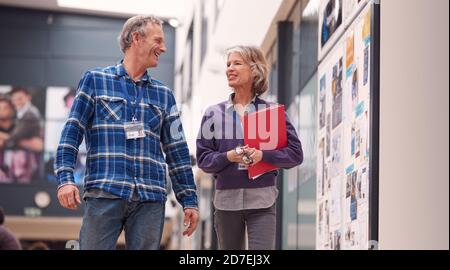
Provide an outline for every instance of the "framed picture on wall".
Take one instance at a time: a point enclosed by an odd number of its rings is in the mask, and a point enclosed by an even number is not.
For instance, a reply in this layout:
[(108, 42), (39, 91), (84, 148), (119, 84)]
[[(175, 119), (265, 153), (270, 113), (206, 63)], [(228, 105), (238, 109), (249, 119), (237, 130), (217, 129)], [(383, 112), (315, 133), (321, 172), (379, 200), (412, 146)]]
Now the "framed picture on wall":
[(45, 92), (42, 88), (21, 86), (5, 85), (0, 87), (0, 184), (29, 184), (34, 182), (42, 177), (43, 169), (44, 129), (45, 101)]
[(325, 2), (324, 7), (321, 11), (321, 20), (319, 21), (320, 27), (320, 46), (323, 47), (327, 43), (330, 38), (336, 31), (342, 23), (342, 0), (329, 0)]
[(343, 13), (343, 5), (342, 0), (326, 0), (321, 2), (319, 9), (319, 19), (318, 48), (318, 54), (319, 60), (328, 52), (339, 35), (342, 33), (343, 29), (342, 17)]

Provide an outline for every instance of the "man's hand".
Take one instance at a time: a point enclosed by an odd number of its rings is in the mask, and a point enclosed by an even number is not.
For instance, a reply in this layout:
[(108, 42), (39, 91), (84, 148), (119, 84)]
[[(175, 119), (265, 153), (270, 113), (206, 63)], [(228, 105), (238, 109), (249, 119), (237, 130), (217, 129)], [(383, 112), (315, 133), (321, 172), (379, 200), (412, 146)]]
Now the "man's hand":
[(187, 226), (186, 230), (183, 231), (183, 236), (191, 236), (192, 234), (195, 230), (197, 226), (199, 217), (198, 210), (196, 209), (191, 208), (187, 208), (185, 209), (184, 210), (184, 226)]
[(58, 189), (57, 197), (61, 205), (65, 208), (76, 210), (78, 205), (81, 204), (81, 203), (78, 186), (70, 184), (62, 187)]

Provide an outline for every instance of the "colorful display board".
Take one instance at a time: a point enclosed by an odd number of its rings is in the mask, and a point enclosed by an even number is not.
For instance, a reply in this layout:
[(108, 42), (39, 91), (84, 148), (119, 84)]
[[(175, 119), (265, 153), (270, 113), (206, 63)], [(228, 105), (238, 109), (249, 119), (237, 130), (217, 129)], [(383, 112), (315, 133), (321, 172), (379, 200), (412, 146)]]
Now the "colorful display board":
[[(374, 12), (374, 3), (362, 1), (343, 1), (351, 5), (353, 12), (347, 6), (347, 12), (354, 20), (345, 17), (341, 35), (333, 37), (336, 41), (326, 54), (322, 55), (318, 71), (318, 103), (317, 180), (317, 195), (316, 249), (366, 249), (373, 248), (374, 236), (374, 222), (373, 215), (378, 215), (377, 211), (372, 211), (373, 200), (371, 192), (371, 187), (373, 178), (371, 174), (373, 153), (373, 145), (372, 138), (375, 131), (371, 125), (371, 120), (374, 112), (371, 107), (373, 103), (374, 78), (372, 78), (374, 69), (372, 49), (374, 38), (372, 34), (372, 27)], [(331, 5), (323, 3), (324, 10), (323, 14), (327, 14), (326, 9)]]

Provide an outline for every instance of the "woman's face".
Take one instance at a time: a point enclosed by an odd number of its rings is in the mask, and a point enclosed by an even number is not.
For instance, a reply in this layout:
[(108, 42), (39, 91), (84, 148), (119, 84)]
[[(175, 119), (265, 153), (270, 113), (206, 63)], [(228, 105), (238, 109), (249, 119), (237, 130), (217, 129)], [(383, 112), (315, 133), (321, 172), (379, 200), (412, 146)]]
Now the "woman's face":
[(226, 74), (228, 81), (228, 85), (232, 88), (237, 89), (235, 88), (248, 87), (251, 89), (253, 80), (250, 65), (246, 63), (240, 54), (236, 52), (232, 52), (228, 57)]

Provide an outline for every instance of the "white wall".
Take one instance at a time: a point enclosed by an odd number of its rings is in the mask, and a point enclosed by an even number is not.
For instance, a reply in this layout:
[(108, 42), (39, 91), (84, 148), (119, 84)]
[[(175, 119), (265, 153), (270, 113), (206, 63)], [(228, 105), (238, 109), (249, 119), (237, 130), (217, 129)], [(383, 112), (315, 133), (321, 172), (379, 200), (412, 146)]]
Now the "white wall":
[(381, 0), (381, 45), (380, 158), (379, 237), (381, 249), (449, 249), (449, 82), (448, 78), (449, 70), (449, 0)]
[[(226, 67), (226, 60), (224, 56), (225, 49), (235, 45), (253, 45), (258, 46), (261, 44), (265, 34), (282, 0), (227, 0), (224, 1), (213, 31), (210, 32), (208, 43), (208, 50), (203, 64), (201, 67), (195, 91), (195, 99), (193, 107), (194, 128), (198, 130), (203, 111), (206, 107), (217, 103), (227, 99), (230, 92), (225, 75)], [(259, 14), (255, 17), (255, 10)]]

